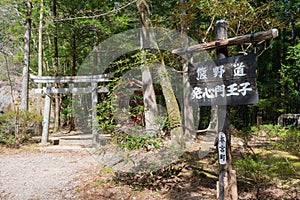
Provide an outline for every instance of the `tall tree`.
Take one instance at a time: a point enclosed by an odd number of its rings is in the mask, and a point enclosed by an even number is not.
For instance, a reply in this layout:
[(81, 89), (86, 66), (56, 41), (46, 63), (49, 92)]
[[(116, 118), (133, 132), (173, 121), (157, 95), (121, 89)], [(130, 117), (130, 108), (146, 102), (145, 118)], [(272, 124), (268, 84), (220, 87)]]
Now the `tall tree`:
[(143, 100), (145, 108), (144, 112), (145, 118), (145, 123), (147, 134), (151, 136), (155, 135), (159, 128), (157, 122), (157, 115), (158, 111), (157, 106), (155, 93), (153, 83), (152, 75), (146, 60), (147, 48), (149, 48), (154, 38), (151, 38), (150, 31), (150, 10), (149, 5), (147, 1), (143, 1), (139, 0), (141, 1), (137, 1), (137, 7), (139, 11), (142, 25), (141, 33), (140, 38), (141, 45), (141, 49), (143, 52), (143, 59), (142, 57), (143, 62), (142, 71), (143, 93)]
[[(56, 20), (57, 16), (57, 2), (58, 1), (54, 0), (52, 2), (52, 8), (54, 23), (54, 33), (53, 37), (54, 53), (54, 60), (53, 64), (54, 72), (54, 76), (58, 76), (59, 60), (58, 41), (58, 33), (57, 28), (58, 24)], [(54, 97), (55, 101), (54, 112), (54, 132), (56, 132), (59, 130), (60, 120), (60, 98), (59, 94), (55, 94)], [(58, 83), (57, 85), (56, 83), (55, 87), (59, 87)]]
[[(186, 137), (195, 137), (194, 128), (194, 123), (193, 108), (190, 104), (189, 102), (190, 90), (190, 86), (188, 74), (188, 65), (192, 58), (186, 57), (186, 61), (183, 65), (183, 86), (184, 84), (183, 91), (184, 89), (183, 94), (184, 107), (183, 111), (184, 117), (184, 133)], [(186, 18), (186, 12), (183, 8), (181, 14), (181, 34), (184, 39), (185, 37), (185, 41), (184, 47), (188, 47), (189, 45), (189, 40), (185, 33), (186, 31), (186, 23), (187, 25)], [(184, 3), (186, 3), (186, 0), (179, 0), (179, 5), (183, 6)]]
[[(164, 59), (162, 53), (159, 48), (156, 41), (155, 40), (154, 34), (152, 29), (150, 29), (147, 32), (149, 39), (149, 43), (151, 47), (156, 48), (154, 49), (158, 51), (158, 60), (160, 63), (156, 65), (157, 72), (160, 84), (162, 88), (163, 95), (166, 103), (166, 108), (170, 123), (172, 127), (171, 132), (171, 137), (172, 145), (179, 147), (185, 147), (184, 137), (183, 132), (181, 114), (179, 106), (175, 95), (172, 86), (168, 71), (167, 71)], [(146, 0), (141, 0), (137, 3), (142, 4), (144, 4), (144, 9), (150, 9)], [(147, 26), (151, 27), (149, 22), (144, 22), (142, 23), (147, 24)], [(150, 0), (149, 3), (150, 5)]]
[[(40, 0), (40, 16), (39, 20), (38, 39), (38, 76), (42, 76), (43, 66), (43, 27), (44, 9), (44, 0)], [(38, 94), (37, 99), (36, 109), (37, 113), (41, 114), (41, 94)], [(42, 128), (42, 122), (40, 122), (40, 123), (36, 125), (36, 127), (35, 131), (38, 136), (41, 132)], [(40, 82), (38, 85), (38, 89), (40, 89), (42, 88), (42, 84)]]
[(24, 63), (22, 79), (22, 85), (21, 104), (21, 109), (24, 110), (28, 110), (28, 87), (29, 77), (30, 57), (30, 48), (31, 28), (31, 20), (32, 2), (29, 0), (27, 0), (26, 3), (27, 8), (26, 15), (26, 21), (24, 39)]

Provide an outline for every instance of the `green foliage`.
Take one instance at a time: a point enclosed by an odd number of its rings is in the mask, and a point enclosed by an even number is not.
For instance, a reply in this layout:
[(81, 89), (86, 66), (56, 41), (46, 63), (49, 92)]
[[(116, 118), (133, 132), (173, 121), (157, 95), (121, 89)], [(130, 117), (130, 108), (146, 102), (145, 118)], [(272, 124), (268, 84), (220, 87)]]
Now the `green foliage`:
[(246, 155), (243, 159), (239, 159), (235, 161), (234, 165), (240, 177), (241, 177), (258, 187), (268, 184), (270, 181), (269, 173), (273, 170), (272, 167), (268, 166), (266, 162), (266, 161), (261, 158), (251, 155)]
[[(7, 78), (6, 74), (2, 74), (1, 72), (0, 77), (0, 81), (8, 81), (8, 76)], [(1, 71), (1, 67), (0, 69)]]
[(99, 126), (104, 133), (109, 134), (113, 133), (115, 130), (116, 125), (114, 122), (114, 117), (112, 112), (113, 108), (112, 103), (111, 105), (110, 98), (108, 97), (104, 98), (97, 106), (97, 110), (99, 114), (98, 113), (97, 118), (99, 125)]
[(279, 125), (265, 124), (260, 126), (261, 132), (263, 132), (268, 136), (284, 136), (286, 134), (287, 130), (284, 129)]
[(0, 144), (3, 144), (10, 147), (15, 147), (29, 140), (32, 135), (33, 137), (33, 131), (34, 125), (42, 121), (42, 116), (38, 115), (34, 112), (24, 111), (20, 112), (16, 112), (18, 113), (11, 112), (1, 115), (0, 116)]
[(14, 130), (13, 123), (13, 113), (11, 112), (6, 114), (0, 115), (0, 144), (5, 144), (9, 146), (15, 146), (16, 142), (15, 137), (13, 133), (13, 128)]
[(2, 134), (0, 134), (0, 144), (3, 144), (8, 147), (14, 147), (18, 146), (17, 142), (14, 135), (6, 133)]
[(257, 130), (258, 130), (256, 126), (250, 126), (252, 127), (248, 127), (243, 129), (239, 131), (238, 130), (237, 136), (241, 138), (245, 141), (249, 141), (254, 134), (257, 134)]
[[(72, 104), (72, 99), (70, 97), (66, 97), (68, 98), (62, 100), (62, 106), (61, 104), (62, 110), (60, 116), (61, 119), (66, 123), (68, 123), (70, 121), (70, 117), (71, 117), (73, 113)], [(78, 117), (79, 116), (83, 116), (83, 114), (81, 115), (81, 113), (78, 113)], [(77, 106), (76, 104), (75, 106)], [(80, 110), (79, 108), (78, 110)]]
[(296, 179), (300, 178), (299, 169), (300, 165), (299, 159), (295, 156), (282, 152), (283, 153), (279, 153), (275, 156), (268, 160), (267, 160), (269, 165), (271, 165), (273, 169), (272, 174), (271, 176), (275, 178), (273, 179), (279, 179), (284, 181), (288, 181), (292, 179)]
[(0, 53), (2, 53), (6, 55), (11, 55), (15, 51), (19, 44), (14, 40), (20, 39), (20, 35), (19, 35), (22, 29), (21, 27), (22, 19), (18, 14), (19, 14), (16, 8), (16, 6), (17, 8), (19, 3), (15, 2), (13, 3), (5, 0), (0, 2)]
[(113, 173), (114, 171), (114, 169), (109, 167), (103, 167), (105, 168), (101, 168), (100, 171), (102, 173)]
[(245, 0), (235, 1), (225, 1), (203, 0), (191, 0), (179, 7), (175, 12), (179, 20), (181, 15), (182, 10), (188, 11), (184, 18), (187, 25), (187, 33), (191, 36), (199, 41), (213, 40), (214, 36), (213, 31), (207, 31), (213, 29), (213, 26), (217, 20), (225, 19), (229, 22), (228, 36), (234, 36), (242, 34), (246, 34), (254, 31), (271, 28), (273, 26), (278, 26), (279, 23), (276, 17), (274, 17), (275, 13), (273, 11), (273, 0), (267, 3), (250, 1)]
[[(299, 105), (300, 87), (299, 77), (300, 75), (300, 42), (294, 46), (289, 48), (287, 54), (286, 61), (287, 63), (282, 65), (280, 70), (279, 71), (281, 75), (281, 79), (280, 82), (284, 89), (283, 91), (284, 93), (285, 99), (283, 102), (288, 108), (288, 105)], [(298, 110), (293, 111), (296, 113), (297, 111)]]
[(298, 156), (300, 156), (300, 129), (296, 127), (292, 127), (288, 129), (283, 129), (280, 133), (279, 140), (272, 142), (273, 148), (285, 151), (290, 152)]
[(265, 133), (266, 133), (267, 136), (275, 136), (279, 138), (277, 140), (272, 142), (272, 144), (273, 148), (293, 153), (296, 155), (300, 155), (299, 153), (300, 151), (300, 132), (299, 127), (295, 127), (283, 128), (278, 125), (274, 125), (269, 124), (265, 125), (261, 125), (261, 131)]
[[(181, 23), (185, 22), (186, 28), (185, 32), (192, 38), (200, 43), (214, 40), (214, 27), (217, 20), (226, 19), (229, 25), (228, 32), (229, 37), (275, 28), (280, 28), (279, 37), (273, 41), (257, 45), (258, 52), (268, 50), (258, 58), (258, 84), (260, 99), (259, 104), (255, 106), (265, 122), (275, 123), (280, 113), (299, 113), (299, 102), (299, 55), (300, 50), (299, 41), (296, 36), (300, 34), (300, 27), (298, 11), (299, 3), (295, 1), (262, 1), (248, 0), (234, 1), (190, 0), (180, 6), (178, 0), (161, 1), (157, 0), (150, 0), (152, 25), (180, 31)], [(80, 66), (83, 72), (92, 73), (80, 65), (90, 52), (100, 43), (114, 34), (134, 28), (141, 27), (139, 16), (135, 3), (117, 12), (111, 12), (100, 17), (93, 17), (117, 9), (129, 2), (124, 0), (116, 1), (105, 0), (99, 1), (95, 0), (79, 1), (81, 0), (67, 1), (57, 0), (57, 21), (54, 21), (52, 6), (53, 1), (45, 0), (44, 5), (43, 38), (43, 75), (74, 75)], [(1, 0), (0, 5), (0, 52), (14, 57), (9, 60), (21, 62), (23, 60), (21, 51), (24, 39), (24, 23), (26, 3), (19, 0), (15, 1)], [(142, 58), (146, 56), (152, 64), (155, 59), (140, 52), (132, 52), (131, 54), (123, 55), (109, 66), (108, 72), (114, 72), (115, 78), (108, 87), (113, 90), (120, 79), (129, 69), (142, 65)], [(40, 0), (32, 0), (33, 7), (32, 12), (32, 25), (31, 60), (30, 73), (37, 73), (37, 48), (40, 5)], [(113, 107), (109, 96), (98, 106), (100, 127), (107, 133), (114, 131), (115, 123), (112, 113)], [(250, 114), (256, 115), (256, 110), (238, 107), (231, 109), (232, 123), (237, 128), (244, 128), (254, 121), (250, 122)], [(170, 52), (168, 56), (165, 52), (163, 56), (166, 64), (180, 71), (181, 67), (181, 59), (175, 60)], [(59, 66), (57, 70), (53, 68), (54, 45), (53, 41), (56, 34), (58, 41)], [(206, 129), (210, 111), (205, 108), (201, 108), (201, 116), (199, 127)], [(246, 46), (230, 47), (230, 54), (245, 52)], [(62, 117), (65, 121), (71, 112), (69, 106), (63, 106)], [(143, 109), (142, 105), (131, 110), (131, 114), (141, 113)], [(105, 50), (101, 50), (101, 55), (110, 53)], [(248, 49), (248, 53), (253, 51), (253, 46)], [(173, 126), (167, 123), (163, 123), (167, 126)], [(97, 65), (103, 62), (98, 60)], [(185, 11), (185, 16), (181, 13)]]
[[(260, 125), (260, 132), (261, 132), (268, 136), (273, 137), (273, 136), (280, 137), (284, 137), (291, 129), (282, 128), (280, 125), (266, 124), (262, 125)], [(248, 138), (250, 139), (252, 135), (258, 135), (258, 127), (256, 126), (253, 126), (245, 128), (243, 130), (238, 133), (240, 137), (243, 137), (243, 134), (246, 134), (250, 136)]]
[(26, 111), (19, 111), (21, 112), (17, 113), (16, 123), (19, 127), (19, 133), (22, 134), (29, 134), (31, 131), (32, 133), (32, 128), (33, 128), (35, 124), (40, 123), (42, 120), (42, 116), (37, 114), (36, 112)]
[(254, 126), (240, 132), (240, 136), (244, 139), (244, 144), (246, 148), (252, 150), (239, 159), (235, 159), (233, 167), (237, 170), (238, 175), (244, 183), (248, 184), (255, 190), (257, 199), (260, 199), (260, 190), (269, 185), (279, 181), (290, 181), (299, 177), (299, 159), (298, 159), (300, 148), (300, 135), (299, 128), (295, 127), (290, 127), (289, 130), (278, 125), (267, 124), (260, 126), (260, 131), (263, 132), (270, 137), (276, 138), (276, 140), (270, 141), (271, 145), (258, 149), (250, 147), (247, 142), (251, 140), (252, 136), (258, 134), (258, 128)]
[(237, 159), (234, 163), (234, 167), (237, 171), (238, 177), (240, 177), (243, 182), (249, 184), (256, 190), (256, 196), (259, 200), (260, 191), (261, 189), (278, 181), (279, 180), (284, 181), (288, 181), (299, 178), (299, 167), (296, 166), (297, 162), (299, 163), (297, 157), (290, 156), (284, 153), (277, 153), (275, 156), (274, 153), (270, 151), (261, 151), (261, 153), (256, 155), (251, 154), (247, 155), (240, 159)]
[(112, 138), (113, 141), (121, 148), (125, 150), (129, 150), (130, 151), (138, 149), (142, 149), (147, 151), (154, 150), (158, 149), (162, 147), (162, 139), (159, 137), (152, 137), (145, 135), (137, 136), (133, 136), (129, 134), (123, 133), (118, 133), (120, 134), (115, 134)]

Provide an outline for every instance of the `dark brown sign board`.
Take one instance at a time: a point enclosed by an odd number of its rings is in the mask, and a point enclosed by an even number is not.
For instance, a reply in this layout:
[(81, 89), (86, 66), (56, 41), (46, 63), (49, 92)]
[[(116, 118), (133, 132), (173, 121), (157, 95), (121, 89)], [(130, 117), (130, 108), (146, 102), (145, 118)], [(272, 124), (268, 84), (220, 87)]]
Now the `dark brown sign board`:
[(253, 104), (258, 103), (258, 94), (256, 84), (256, 76), (257, 58), (255, 54), (244, 56), (237, 56), (223, 59), (192, 64), (189, 68), (189, 79), (191, 86), (191, 92), (190, 101), (192, 105), (210, 106), (211, 105), (230, 105)]

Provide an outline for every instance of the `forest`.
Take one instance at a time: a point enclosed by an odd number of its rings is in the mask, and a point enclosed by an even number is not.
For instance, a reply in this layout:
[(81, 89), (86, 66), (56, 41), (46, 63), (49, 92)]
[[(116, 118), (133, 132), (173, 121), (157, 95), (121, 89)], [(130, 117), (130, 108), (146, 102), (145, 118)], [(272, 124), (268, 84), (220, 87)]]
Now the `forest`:
[[(174, 182), (188, 181), (178, 175), (185, 171), (191, 171), (193, 177), (219, 181), (218, 191), (202, 199), (300, 199), (300, 165), (299, 159), (300, 141), (300, 2), (293, 0), (270, 0), (266, 1), (248, 0), (117, 0), (1, 0), (0, 5), (0, 137), (0, 145), (6, 148), (18, 148), (39, 138), (43, 144), (50, 142), (49, 135), (61, 133), (66, 136), (71, 133), (92, 134), (92, 145), (101, 151), (101, 139), (109, 137), (110, 142), (126, 152), (138, 152), (149, 157), (149, 170), (142, 165), (134, 172), (118, 172), (112, 167), (103, 168), (102, 174), (113, 174), (114, 178), (108, 183), (101, 179), (103, 188), (118, 185), (128, 185), (133, 190), (165, 191), (163, 199), (194, 199), (184, 195)], [(252, 58), (256, 58), (249, 63), (257, 68), (251, 71), (254, 88), (239, 89), (240, 95), (246, 96), (246, 91), (254, 91), (256, 100), (249, 103), (234, 103), (217, 105), (210, 102), (206, 105), (191, 103), (191, 99), (213, 96), (211, 91), (201, 92), (202, 96), (191, 92), (191, 87), (196, 87), (190, 78), (207, 79), (203, 74), (204, 65), (219, 67), (234, 59)], [(216, 155), (221, 151), (219, 132), (225, 132), (227, 162), (223, 166)], [(290, 192), (289, 196), (274, 197), (274, 184), (282, 183), (282, 190)], [(222, 42), (243, 37), (250, 41), (222, 45)], [(169, 155), (152, 162), (157, 153), (166, 149)], [(257, 40), (259, 34), (271, 34), (270, 38)], [(189, 50), (198, 45), (202, 45), (200, 50)], [(207, 44), (213, 44), (214, 48), (204, 49)], [(238, 196), (232, 185), (238, 185)], [(89, 190), (81, 193), (84, 200)], [(116, 199), (119, 194), (115, 193), (109, 198)], [(275, 150), (278, 157), (270, 158)], [(180, 156), (172, 160), (174, 152)], [(150, 170), (152, 163), (158, 169)], [(94, 193), (89, 199), (97, 199)], [(227, 96), (234, 93), (228, 89)], [(213, 92), (218, 97), (215, 85)], [(223, 176), (229, 177), (226, 184)], [(236, 177), (230, 173), (236, 170)], [(220, 72), (214, 71), (215, 78)], [(270, 187), (273, 193), (266, 192)], [(134, 162), (144, 161), (139, 158)]]

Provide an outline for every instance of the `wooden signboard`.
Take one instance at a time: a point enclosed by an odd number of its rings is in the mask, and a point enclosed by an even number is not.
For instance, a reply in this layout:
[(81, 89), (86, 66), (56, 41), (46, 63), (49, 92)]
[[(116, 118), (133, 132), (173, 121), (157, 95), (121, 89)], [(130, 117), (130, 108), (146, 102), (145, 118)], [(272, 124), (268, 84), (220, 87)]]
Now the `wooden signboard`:
[(213, 105), (230, 105), (253, 104), (258, 103), (258, 94), (256, 84), (256, 76), (257, 58), (255, 54), (244, 56), (237, 56), (218, 60), (196, 63), (189, 67), (189, 79), (191, 86), (191, 90), (190, 102), (194, 105), (208, 106)]

